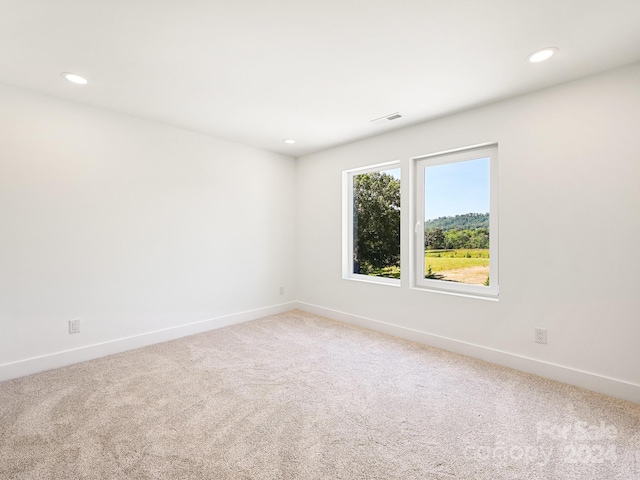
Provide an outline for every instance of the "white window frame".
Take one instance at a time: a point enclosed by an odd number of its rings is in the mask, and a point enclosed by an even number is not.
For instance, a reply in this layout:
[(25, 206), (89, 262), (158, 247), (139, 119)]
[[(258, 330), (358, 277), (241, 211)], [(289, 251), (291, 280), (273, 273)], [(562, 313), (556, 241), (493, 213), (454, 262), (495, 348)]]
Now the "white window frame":
[[(413, 278), (412, 287), (435, 292), (467, 295), (484, 298), (498, 299), (499, 290), (499, 247), (498, 212), (498, 144), (492, 143), (424, 155), (412, 158), (412, 172), (414, 185), (413, 206), (414, 243), (412, 264), (413, 268)], [(424, 199), (424, 169), (429, 167), (446, 164), (454, 163), (490, 157), (489, 191), (490, 195), (490, 267), (489, 274), (490, 286), (464, 284), (424, 278), (425, 266)]]
[[(353, 179), (355, 175), (378, 172), (399, 168), (401, 169), (400, 182), (403, 178), (400, 160), (394, 160), (394, 161), (372, 165), (364, 167), (347, 170), (342, 172), (343, 190), (343, 204), (342, 231), (343, 235), (342, 250), (342, 279), (354, 280), (400, 287), (401, 283), (400, 279), (373, 276), (353, 273), (354, 255), (354, 242), (353, 235), (354, 231), (353, 214)], [(400, 232), (401, 239), (403, 234), (401, 227)]]

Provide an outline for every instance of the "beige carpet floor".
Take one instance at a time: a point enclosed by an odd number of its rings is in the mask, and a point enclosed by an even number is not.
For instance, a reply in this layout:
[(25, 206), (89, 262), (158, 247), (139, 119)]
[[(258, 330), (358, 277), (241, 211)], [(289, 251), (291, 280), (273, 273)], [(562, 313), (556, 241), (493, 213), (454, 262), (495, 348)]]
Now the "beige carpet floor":
[(297, 310), (250, 322), (6, 382), (0, 383), (0, 479), (537, 479), (640, 480), (640, 405), (630, 403), (451, 353), (335, 322)]

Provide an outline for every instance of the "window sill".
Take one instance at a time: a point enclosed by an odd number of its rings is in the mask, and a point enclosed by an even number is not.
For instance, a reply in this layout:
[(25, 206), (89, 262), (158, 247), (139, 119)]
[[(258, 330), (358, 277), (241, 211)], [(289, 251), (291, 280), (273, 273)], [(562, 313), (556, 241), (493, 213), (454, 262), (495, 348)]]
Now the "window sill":
[(439, 289), (420, 286), (414, 286), (410, 289), (425, 292), (434, 293), (462, 297), (474, 299), (485, 300), (497, 302), (499, 301), (498, 294), (490, 294), (484, 295), (475, 293), (465, 292), (456, 292), (448, 290), (441, 290)]
[(401, 287), (401, 280), (397, 279), (382, 277), (376, 277), (364, 275), (358, 275), (354, 274), (353, 276), (343, 276), (343, 280), (358, 281), (356, 282), (371, 283), (381, 285), (396, 287)]

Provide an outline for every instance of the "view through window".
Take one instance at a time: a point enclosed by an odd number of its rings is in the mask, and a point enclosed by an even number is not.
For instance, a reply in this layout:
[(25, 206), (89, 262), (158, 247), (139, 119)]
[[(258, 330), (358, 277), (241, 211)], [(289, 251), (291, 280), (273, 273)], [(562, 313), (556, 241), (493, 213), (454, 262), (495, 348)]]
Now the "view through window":
[(400, 168), (388, 168), (383, 170), (378, 170), (351, 174), (352, 224), (351, 244), (352, 248), (352, 274), (400, 279)]
[(489, 157), (462, 162), (424, 168), (425, 182), (425, 277), (478, 285), (489, 284), (490, 241), (489, 184)]
[[(466, 293), (487, 297), (498, 297), (498, 287), (497, 144), (414, 157), (410, 168), (412, 204), (410, 215), (415, 223), (415, 230), (410, 233), (412, 277), (409, 282), (412, 287), (459, 293)], [(355, 279), (400, 286), (401, 270), (401, 176), (400, 161), (343, 171), (343, 278)]]
[(493, 218), (492, 203), (495, 194), (492, 190), (491, 173), (497, 158), (497, 148), (493, 147), (435, 156), (418, 161), (419, 185), (418, 212), (423, 224), (422, 238), (418, 250), (418, 285), (444, 289), (497, 295), (497, 238), (491, 234), (497, 233), (497, 219)]

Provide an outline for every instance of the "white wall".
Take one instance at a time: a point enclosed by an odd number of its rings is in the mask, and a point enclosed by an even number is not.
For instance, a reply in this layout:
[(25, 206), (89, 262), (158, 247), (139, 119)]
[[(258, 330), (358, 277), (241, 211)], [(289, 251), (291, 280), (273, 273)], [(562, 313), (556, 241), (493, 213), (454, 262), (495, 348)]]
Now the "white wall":
[[(294, 300), (294, 227), (295, 163), (291, 158), (119, 114), (91, 108), (0, 85), (0, 379), (197, 331), (193, 328), (119, 345), (116, 340), (222, 317), (229, 323), (237, 313), (256, 310), (254, 318), (273, 311), (266, 308)], [(83, 332), (69, 336), (67, 321), (80, 317)], [(90, 350), (82, 348), (115, 340), (113, 347)], [(86, 353), (60, 359), (61, 352), (78, 349)], [(203, 323), (200, 329), (215, 326), (215, 322)], [(285, 295), (279, 295), (278, 286), (285, 286)], [(27, 366), (33, 357), (45, 357)]]
[[(304, 157), (297, 160), (205, 136), (0, 85), (0, 380), (291, 308), (297, 298), (303, 308), (609, 393), (640, 402), (639, 295), (640, 245), (640, 63), (603, 74)], [(341, 170), (398, 159), (403, 161), (403, 193), (408, 200), (407, 167), (411, 156), (492, 141), (500, 143), (500, 302), (496, 302), (410, 290), (406, 276), (401, 288), (341, 280)], [(533, 326), (548, 328), (548, 346), (533, 343)], [(68, 335), (66, 321), (81, 318), (82, 334)], [(407, 237), (403, 237), (403, 272), (408, 272)], [(408, 208), (404, 207), (403, 226), (408, 227)], [(278, 286), (283, 285), (287, 294), (279, 296)]]
[[(304, 308), (520, 368), (640, 402), (640, 276), (640, 63), (620, 69), (300, 158), (297, 165), (298, 198), (298, 297)], [(499, 142), (500, 302), (452, 296), (409, 289), (406, 275), (401, 288), (341, 280), (341, 174), (342, 170), (399, 159), (403, 161), (403, 231), (408, 231), (408, 157), (495, 141)], [(548, 345), (534, 344), (533, 326), (548, 328)], [(402, 272), (408, 272), (408, 237), (404, 235)]]

